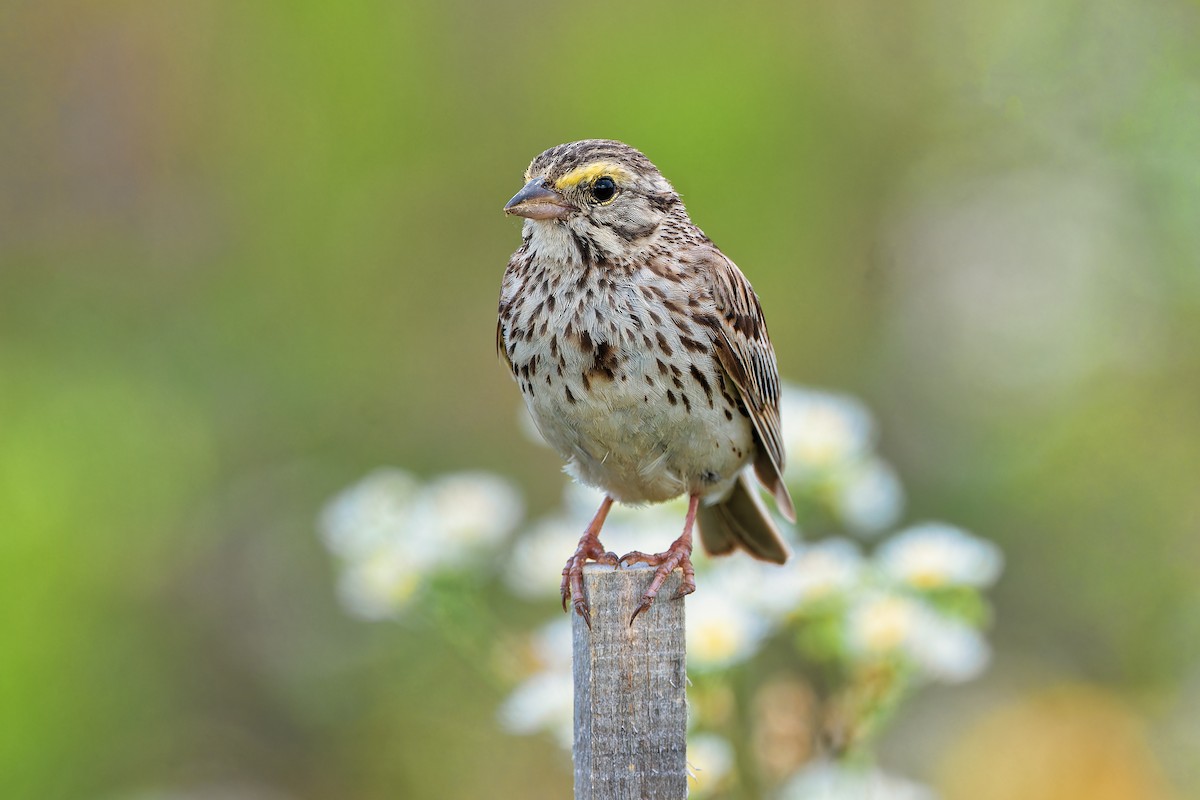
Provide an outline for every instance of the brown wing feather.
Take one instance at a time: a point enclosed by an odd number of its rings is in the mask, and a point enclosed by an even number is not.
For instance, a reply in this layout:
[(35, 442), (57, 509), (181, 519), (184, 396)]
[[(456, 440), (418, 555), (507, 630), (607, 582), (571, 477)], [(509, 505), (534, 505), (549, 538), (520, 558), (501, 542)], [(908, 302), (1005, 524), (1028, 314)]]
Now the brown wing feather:
[(721, 323), (714, 344), (719, 362), (739, 392), (754, 425), (759, 451), (755, 461), (755, 471), (759, 479), (773, 494), (780, 512), (794, 522), (795, 511), (782, 475), (785, 457), (780, 430), (778, 369), (760, 303), (750, 284), (734, 263), (710, 245), (705, 263), (706, 273), (716, 309), (721, 316)]

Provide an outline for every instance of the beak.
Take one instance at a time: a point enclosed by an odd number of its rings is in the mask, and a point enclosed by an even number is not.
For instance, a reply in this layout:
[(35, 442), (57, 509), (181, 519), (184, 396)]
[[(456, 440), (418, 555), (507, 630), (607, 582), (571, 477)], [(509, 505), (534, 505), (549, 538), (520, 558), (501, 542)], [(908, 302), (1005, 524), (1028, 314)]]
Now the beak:
[(504, 213), (537, 220), (562, 219), (579, 209), (566, 201), (556, 192), (545, 186), (542, 179), (536, 178), (527, 183), (504, 207)]

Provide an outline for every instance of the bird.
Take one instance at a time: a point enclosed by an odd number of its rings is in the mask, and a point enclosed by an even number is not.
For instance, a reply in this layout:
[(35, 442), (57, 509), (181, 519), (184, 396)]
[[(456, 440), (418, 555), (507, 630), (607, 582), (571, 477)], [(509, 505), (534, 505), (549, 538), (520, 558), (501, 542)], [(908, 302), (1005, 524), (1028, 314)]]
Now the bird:
[[(677, 191), (642, 152), (618, 140), (591, 139), (555, 145), (534, 158), (524, 174), (524, 186), (503, 206), (506, 214), (523, 218), (521, 244), (511, 256), (501, 282), (496, 333), (497, 353), (519, 386), (529, 414), (545, 440), (560, 454), (571, 477), (605, 494), (562, 572), (560, 591), (564, 612), (569, 601), (590, 628), (591, 618), (583, 583), (583, 566), (590, 561), (618, 567), (642, 563), (656, 569), (629, 622), (650, 607), (669, 574), (678, 567), (683, 574), (676, 598), (696, 591), (692, 554), (694, 528), (708, 554), (725, 555), (740, 547), (759, 560), (783, 564), (789, 550), (747, 475), (752, 470), (786, 519), (795, 521), (795, 510), (783, 477), (785, 455), (780, 430), (778, 367), (759, 299), (741, 270), (693, 223)], [(689, 499), (682, 532), (665, 552), (634, 551), (620, 557), (606, 550), (598, 537), (613, 502), (640, 506), (685, 496)]]

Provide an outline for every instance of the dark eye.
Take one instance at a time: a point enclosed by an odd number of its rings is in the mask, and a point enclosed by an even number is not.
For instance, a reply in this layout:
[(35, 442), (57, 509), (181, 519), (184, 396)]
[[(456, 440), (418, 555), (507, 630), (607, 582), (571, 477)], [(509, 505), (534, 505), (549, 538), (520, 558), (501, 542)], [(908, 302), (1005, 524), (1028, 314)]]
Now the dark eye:
[(592, 187), (592, 194), (596, 201), (603, 203), (607, 202), (615, 196), (616, 192), (616, 185), (613, 179), (607, 176), (602, 176), (595, 181)]

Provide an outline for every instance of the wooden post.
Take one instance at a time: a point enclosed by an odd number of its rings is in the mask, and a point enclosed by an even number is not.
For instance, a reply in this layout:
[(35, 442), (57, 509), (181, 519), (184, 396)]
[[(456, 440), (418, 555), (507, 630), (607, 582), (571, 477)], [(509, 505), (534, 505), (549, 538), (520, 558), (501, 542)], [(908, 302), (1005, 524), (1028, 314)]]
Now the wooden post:
[(585, 567), (584, 581), (591, 611), (592, 628), (574, 614), (573, 639), (575, 800), (683, 800), (687, 795), (686, 728), (687, 715), (684, 601), (673, 599), (682, 578), (678, 569), (668, 577), (654, 603), (630, 626), (630, 618), (653, 575), (653, 569), (635, 566), (619, 569), (598, 565)]

